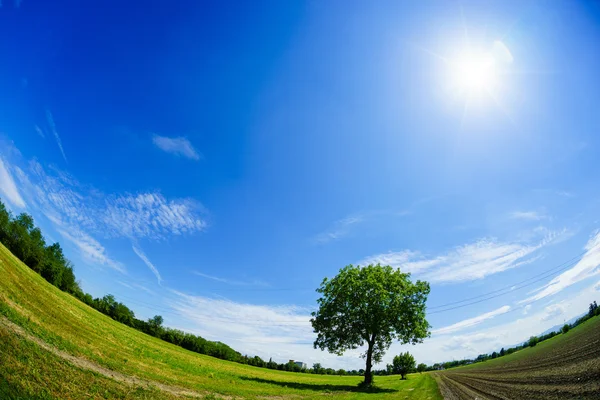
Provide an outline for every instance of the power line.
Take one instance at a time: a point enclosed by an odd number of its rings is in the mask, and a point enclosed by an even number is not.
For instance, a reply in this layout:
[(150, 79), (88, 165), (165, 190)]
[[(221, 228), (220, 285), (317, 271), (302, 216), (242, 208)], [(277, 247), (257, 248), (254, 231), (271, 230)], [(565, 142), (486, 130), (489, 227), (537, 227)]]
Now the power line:
[(516, 290), (513, 287), (529, 281), (543, 275), (550, 273), (548, 277), (552, 275), (552, 271), (556, 269), (561, 269), (557, 272), (561, 272), (566, 268), (563, 268), (564, 265), (569, 263), (582, 257), (586, 252), (585, 251), (567, 261), (564, 262), (556, 267), (551, 268), (551, 269), (524, 280), (504, 287), (491, 292), (472, 297), (458, 301), (436, 306), (428, 307), (428, 310), (443, 308), (453, 305), (463, 303), (503, 291), (508, 289), (511, 291)]
[[(526, 279), (487, 293), (457, 301), (427, 308), (428, 310), (432, 310), (428, 314), (437, 314), (477, 304), (500, 297), (529, 286), (560, 273), (576, 264), (579, 260), (586, 252), (585, 251), (570, 259), (562, 263), (557, 266)], [(237, 318), (217, 317), (203, 315), (194, 317), (207, 322), (217, 321), (227, 323), (236, 323), (246, 325), (262, 326), (263, 325), (285, 327), (290, 327), (304, 325), (308, 322), (294, 320), (260, 321), (255, 321), (249, 322), (250, 318), (235, 317)], [(119, 295), (120, 298), (125, 298), (129, 302), (136, 304), (141, 307), (168, 315), (181, 317), (180, 313), (174, 313), (172, 309), (165, 308), (157, 305), (140, 301), (124, 295)], [(513, 310), (513, 311), (523, 308), (523, 306)]]
[(571, 267), (576, 264), (576, 260), (570, 264), (557, 271), (528, 283), (520, 286), (515, 287), (513, 290), (506, 292), (487, 297), (477, 301), (475, 301), (461, 305), (431, 312), (428, 314), (435, 314), (453, 310), (469, 306), (476, 304), (499, 297), (520, 289), (533, 285), (533, 284), (548, 278), (553, 275), (555, 275)]

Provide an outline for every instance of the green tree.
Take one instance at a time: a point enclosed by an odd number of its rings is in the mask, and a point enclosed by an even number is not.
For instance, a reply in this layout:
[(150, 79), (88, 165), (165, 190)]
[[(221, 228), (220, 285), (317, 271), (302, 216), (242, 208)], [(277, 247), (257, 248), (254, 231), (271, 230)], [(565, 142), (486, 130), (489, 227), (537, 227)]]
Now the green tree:
[(347, 350), (366, 345), (367, 349), (363, 356), (366, 360), (366, 367), (364, 373), (364, 384), (368, 385), (372, 383), (371, 370), (373, 363), (378, 363), (394, 340), (404, 343), (417, 344), (430, 335), (429, 324), (425, 318), (425, 304), (430, 290), (429, 283), (420, 281), (411, 282), (410, 275), (392, 267), (377, 264), (363, 267), (350, 265), (340, 270), (337, 276), (330, 280), (325, 278), (317, 291), (322, 296), (317, 300), (319, 307), (318, 312), (313, 312), (311, 322), (317, 337), (314, 343), (315, 348), (325, 349), (340, 356)]
[(323, 373), (323, 368), (320, 363), (315, 363), (312, 368), (315, 374), (319, 374)]
[(409, 352), (405, 352), (398, 355), (394, 357), (392, 365), (394, 374), (401, 374), (402, 379), (406, 379), (406, 375), (411, 372), (415, 369), (415, 365), (416, 363), (414, 358)]
[(426, 371), (427, 367), (426, 365), (427, 364), (422, 363), (418, 364), (417, 369), (417, 370), (420, 374), (421, 373), (425, 371)]
[(386, 367), (386, 371), (387, 375), (392, 375), (393, 373), (393, 366), (391, 364), (387, 364)]
[(568, 332), (570, 328), (571, 327), (567, 324), (565, 324), (561, 329), (562, 333), (564, 334)]
[(149, 333), (154, 336), (159, 337), (162, 332), (163, 317), (159, 315), (155, 315), (154, 317), (148, 320), (148, 326), (150, 331)]
[(539, 339), (535, 336), (531, 336), (528, 342), (528, 346), (531, 347), (535, 347), (539, 341)]

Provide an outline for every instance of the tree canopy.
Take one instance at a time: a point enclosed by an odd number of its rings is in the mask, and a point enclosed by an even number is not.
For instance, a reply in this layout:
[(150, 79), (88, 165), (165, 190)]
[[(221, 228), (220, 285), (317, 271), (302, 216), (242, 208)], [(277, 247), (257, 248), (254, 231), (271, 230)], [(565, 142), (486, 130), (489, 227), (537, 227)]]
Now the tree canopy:
[(346, 350), (355, 349), (366, 345), (367, 349), (363, 355), (366, 360), (365, 379), (364, 384), (372, 384), (371, 370), (373, 363), (378, 363), (394, 340), (407, 344), (419, 343), (430, 334), (429, 330), (430, 326), (425, 317), (425, 305), (430, 288), (428, 283), (421, 281), (411, 282), (410, 275), (392, 267), (378, 264), (363, 267), (350, 265), (340, 270), (337, 276), (331, 279), (325, 278), (317, 291), (321, 296), (317, 301), (319, 307), (318, 311), (312, 313), (311, 323), (317, 336), (313, 346), (341, 356)]
[(394, 357), (392, 365), (392, 370), (394, 374), (400, 374), (403, 380), (405, 379), (407, 374), (411, 372), (415, 369), (415, 365), (416, 363), (414, 358), (409, 352), (405, 352), (398, 355)]

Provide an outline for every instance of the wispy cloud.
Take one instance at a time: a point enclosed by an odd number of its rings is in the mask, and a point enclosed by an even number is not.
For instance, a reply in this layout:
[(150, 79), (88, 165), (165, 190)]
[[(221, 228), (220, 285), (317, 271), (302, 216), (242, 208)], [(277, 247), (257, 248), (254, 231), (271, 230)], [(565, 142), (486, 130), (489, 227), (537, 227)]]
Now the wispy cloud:
[(142, 285), (135, 283), (133, 283), (132, 286), (145, 292), (151, 295), (155, 295), (156, 293), (153, 291)]
[(45, 138), (45, 135), (42, 129), (37, 125), (35, 125), (35, 129), (38, 135), (42, 137), (43, 138)]
[(206, 221), (199, 214), (204, 211), (201, 205), (192, 199), (184, 199), (168, 200), (159, 193), (143, 193), (135, 195), (117, 195), (108, 197), (101, 217), (104, 225), (113, 236), (120, 236), (138, 238), (147, 238), (160, 239), (170, 234), (177, 235), (193, 233), (205, 229), (207, 225)]
[(19, 208), (25, 208), (26, 204), (22, 197), (8, 168), (8, 165), (5, 164), (2, 158), (0, 158), (0, 190), (9, 202), (15, 206)]
[(554, 278), (547, 284), (537, 289), (538, 293), (520, 302), (525, 303), (535, 301), (556, 294), (570, 286), (589, 278), (600, 274), (600, 231), (595, 231), (591, 236), (584, 248), (586, 252), (577, 264), (573, 267)]
[(432, 257), (427, 257), (416, 251), (405, 250), (398, 252), (384, 253), (362, 259), (358, 264), (363, 265), (379, 263), (399, 268), (404, 271), (414, 273), (431, 282), (457, 282), (481, 279), (494, 274), (534, 262), (539, 258), (533, 255), (538, 250), (556, 240), (567, 233), (565, 230), (560, 232), (549, 232), (543, 239), (536, 243), (502, 242), (492, 238), (486, 238), (453, 249), (443, 254)]
[[(95, 237), (114, 238), (126, 238), (131, 240), (144, 239), (164, 240), (173, 235), (190, 234), (204, 229), (207, 225), (204, 219), (205, 211), (200, 204), (191, 199), (168, 199), (159, 193), (121, 194), (106, 194), (90, 186), (82, 184), (71, 175), (55, 167), (46, 170), (40, 163), (34, 160), (24, 164), (24, 168), (9, 163), (4, 159), (0, 159), (0, 190), (10, 202), (23, 207), (27, 204), (28, 209), (39, 212), (51, 221), (64, 238), (75, 245), (85, 260), (120, 271), (124, 271), (123, 265), (108, 256), (107, 251)], [(160, 281), (160, 276), (146, 257), (145, 263), (155, 274)], [(14, 160), (21, 157), (16, 149), (12, 152)], [(14, 172), (14, 182), (10, 173)]]
[(445, 334), (453, 333), (459, 331), (478, 325), (485, 321), (507, 312), (510, 310), (510, 306), (506, 305), (497, 309), (480, 315), (472, 318), (467, 319), (445, 327), (437, 329), (432, 330), (432, 334), (440, 335)]
[[(384, 358), (383, 362), (390, 362), (394, 355), (404, 351), (410, 351), (419, 362), (430, 363), (454, 359), (459, 359), (475, 357), (480, 354), (490, 353), (504, 347), (511, 346), (526, 341), (531, 335), (538, 335), (544, 331), (576, 316), (586, 311), (589, 303), (598, 297), (598, 290), (592, 285), (560, 300), (560, 308), (564, 310), (564, 314), (550, 306), (535, 311), (530, 307), (526, 316), (515, 312), (511, 321), (498, 324), (483, 324), (474, 331), (455, 335), (435, 335), (424, 343), (417, 346), (393, 344)], [(600, 282), (594, 284), (600, 288)]]
[(358, 367), (362, 362), (358, 356), (360, 351), (350, 351), (343, 357), (339, 357), (313, 349), (314, 334), (310, 322), (310, 310), (305, 308), (292, 305), (259, 305), (236, 302), (221, 298), (217, 299), (191, 295), (172, 290), (175, 298), (166, 300), (166, 304), (173, 310), (175, 315), (170, 316), (172, 326), (203, 336), (210, 340), (222, 341), (245, 354), (258, 355), (266, 359), (272, 358), (281, 362), (290, 359), (299, 359), (308, 363), (319, 362)]
[(155, 276), (157, 279), (159, 285), (161, 284), (162, 280), (162, 278), (158, 270), (148, 258), (144, 252), (140, 249), (134, 245), (133, 244), (132, 248), (135, 253), (146, 265), (152, 272)]
[(342, 219), (335, 222), (331, 227), (324, 231), (318, 234), (314, 238), (315, 242), (323, 244), (328, 242), (337, 240), (349, 234), (352, 226), (360, 223), (365, 220), (363, 216), (359, 215), (353, 215)]
[(547, 306), (544, 310), (544, 313), (541, 319), (545, 321), (553, 319), (558, 316), (562, 315), (566, 312), (566, 308), (565, 304), (561, 303), (558, 303)]
[(183, 137), (171, 137), (161, 136), (154, 133), (152, 140), (155, 146), (162, 150), (166, 152), (178, 156), (182, 156), (194, 160), (199, 160), (201, 157), (200, 153), (196, 150), (187, 138)]
[(227, 284), (231, 285), (242, 286), (268, 286), (268, 284), (262, 281), (258, 280), (234, 280), (215, 276), (202, 273), (198, 271), (192, 271), (193, 274), (207, 279)]
[(83, 259), (91, 263), (106, 266), (122, 273), (124, 273), (125, 269), (120, 263), (115, 261), (108, 256), (106, 250), (99, 242), (89, 235), (72, 227), (67, 229), (57, 228), (58, 232), (66, 239), (73, 243), (78, 249)]
[(38, 161), (31, 161), (26, 172), (18, 168), (16, 175), (25, 194), (45, 215), (52, 216), (66, 224), (109, 238), (125, 237), (131, 239), (147, 238), (157, 240), (164, 239), (172, 235), (189, 234), (200, 231), (208, 226), (204, 218), (205, 212), (201, 204), (191, 199), (167, 199), (161, 193), (117, 194), (106, 194), (94, 188), (80, 184), (74, 177), (55, 168), (47, 172)]
[(54, 136), (61, 153), (65, 161), (66, 162), (67, 162), (67, 158), (64, 151), (61, 139), (56, 128), (56, 125), (52, 114), (50, 110), (46, 109), (46, 116), (49, 127)]
[(538, 221), (549, 218), (544, 214), (536, 211), (515, 211), (509, 214), (510, 218), (514, 219), (518, 219), (530, 221)]
[(116, 282), (121, 285), (125, 287), (133, 290), (134, 288), (130, 285), (124, 282), (117, 280)]

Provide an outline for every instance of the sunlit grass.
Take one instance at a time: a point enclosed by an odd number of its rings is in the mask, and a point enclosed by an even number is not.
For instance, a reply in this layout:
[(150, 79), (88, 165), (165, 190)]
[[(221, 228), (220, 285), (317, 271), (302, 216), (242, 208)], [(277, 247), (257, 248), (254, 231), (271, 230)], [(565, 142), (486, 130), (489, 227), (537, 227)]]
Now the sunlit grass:
[[(368, 392), (358, 391), (358, 384), (362, 381), (362, 377), (313, 375), (271, 370), (242, 365), (194, 353), (145, 334), (116, 322), (49, 284), (42, 278), (13, 257), (4, 246), (0, 247), (0, 314), (46, 342), (73, 355), (83, 357), (111, 370), (149, 380), (188, 389), (206, 395), (213, 394), (241, 398), (256, 398), (266, 396), (305, 398), (320, 398), (325, 394), (339, 398), (365, 398), (374, 399), (398, 395), (408, 399), (441, 399), (435, 381), (427, 374), (409, 375), (409, 380), (401, 381), (398, 376), (375, 377), (376, 388)], [(0, 333), (3, 337), (4, 348), (8, 361), (0, 364), (0, 387), (21, 394), (61, 399), (73, 398), (170, 399), (172, 395), (152, 389), (133, 388), (100, 375), (74, 367), (69, 363), (4, 329)], [(75, 386), (73, 382), (86, 382)]]

